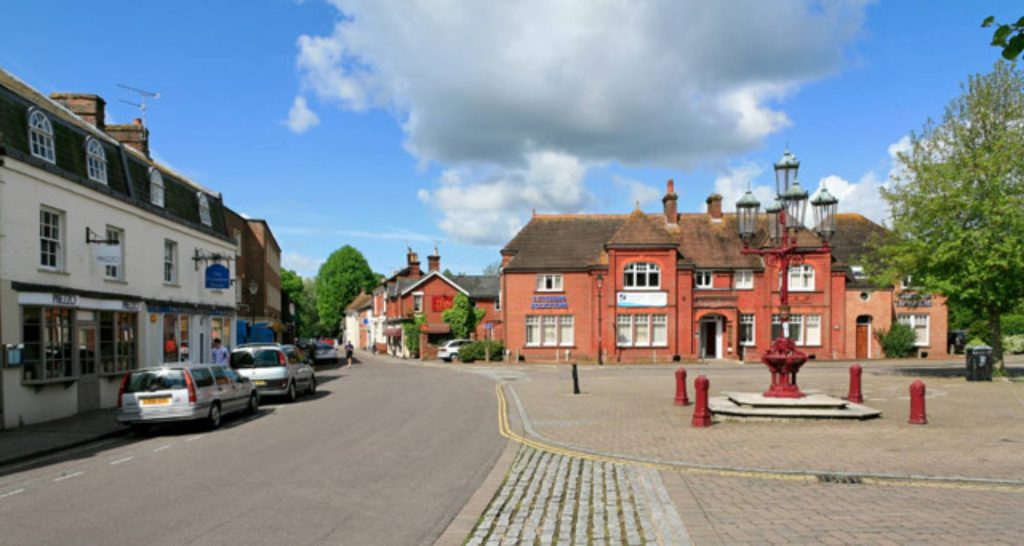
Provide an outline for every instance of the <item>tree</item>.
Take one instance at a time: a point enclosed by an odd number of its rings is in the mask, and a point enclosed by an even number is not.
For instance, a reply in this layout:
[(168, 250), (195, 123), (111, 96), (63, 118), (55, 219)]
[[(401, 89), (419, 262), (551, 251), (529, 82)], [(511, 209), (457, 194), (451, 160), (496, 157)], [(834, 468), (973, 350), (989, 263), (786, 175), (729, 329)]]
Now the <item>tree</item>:
[(296, 327), (295, 335), (300, 336), (303, 313), (302, 307), (304, 303), (303, 298), (303, 279), (294, 271), (284, 268), (281, 269), (281, 290), (287, 296), (288, 300), (294, 304), (295, 310), (293, 317)]
[(1014, 61), (1024, 50), (1024, 15), (1014, 23), (1010, 24), (1000, 24), (996, 22), (994, 16), (989, 16), (982, 23), (982, 28), (987, 28), (994, 25), (998, 25), (993, 34), (992, 46), (1002, 48), (1002, 54), (1003, 58), (1009, 61)]
[(355, 248), (347, 245), (333, 252), (320, 268), (316, 280), (316, 306), (321, 323), (332, 336), (339, 331), (341, 318), (345, 309), (361, 291), (371, 291), (377, 281), (377, 277), (371, 269), (364, 256)]
[(484, 318), (485, 309), (473, 307), (469, 299), (465, 294), (459, 293), (455, 297), (451, 308), (442, 312), (442, 320), (449, 325), (454, 336), (458, 338), (468, 338), (472, 332), (474, 332), (477, 324)]
[(1024, 243), (1020, 234), (1024, 233), (1024, 75), (1015, 67), (1000, 60), (991, 73), (972, 76), (961, 86), (963, 93), (947, 106), (941, 124), (928, 120), (920, 134), (911, 134), (911, 150), (898, 156), (905, 171), (882, 192), (891, 209), (895, 238), (877, 245), (885, 282), (909, 274), (920, 289), (945, 295), (951, 304), (987, 318), (990, 340), (1000, 371), (1004, 372), (1000, 316), (1017, 308), (1024, 299)]
[(496, 276), (500, 274), (502, 264), (501, 260), (497, 260), (484, 267), (483, 271), (483, 275), (488, 276)]

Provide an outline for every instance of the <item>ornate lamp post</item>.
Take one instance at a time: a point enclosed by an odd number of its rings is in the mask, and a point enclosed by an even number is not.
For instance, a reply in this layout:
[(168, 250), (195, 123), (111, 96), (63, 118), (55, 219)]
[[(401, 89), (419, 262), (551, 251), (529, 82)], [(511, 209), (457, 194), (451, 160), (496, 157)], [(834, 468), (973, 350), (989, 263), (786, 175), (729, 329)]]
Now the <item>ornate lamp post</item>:
[(598, 365), (603, 365), (603, 342), (602, 319), (602, 302), (603, 275), (598, 274), (596, 278), (596, 282), (598, 306), (597, 312), (598, 330), (598, 353), (597, 357)]
[(256, 299), (255, 297), (259, 288), (259, 284), (254, 280), (250, 280), (247, 286), (250, 297), (250, 301), (251, 321), (248, 329), (249, 333), (247, 341), (251, 342), (251, 338), (255, 324), (256, 312)]
[(804, 396), (798, 387), (796, 377), (800, 368), (807, 360), (806, 355), (797, 349), (789, 334), (789, 317), (788, 284), (790, 267), (803, 264), (805, 255), (830, 253), (829, 241), (835, 231), (835, 217), (838, 200), (824, 189), (812, 202), (815, 215), (815, 231), (824, 243), (818, 248), (797, 247), (797, 235), (804, 222), (808, 195), (807, 191), (800, 187), (797, 177), (800, 162), (787, 149), (775, 166), (777, 200), (766, 208), (768, 228), (768, 244), (761, 248), (749, 248), (757, 233), (759, 203), (749, 189), (736, 204), (737, 209), (739, 238), (743, 243), (743, 253), (763, 256), (767, 265), (777, 267), (781, 273), (779, 311), (782, 328), (782, 336), (774, 340), (762, 357), (762, 362), (769, 367), (772, 377), (770, 388), (763, 395), (767, 397), (796, 398)]

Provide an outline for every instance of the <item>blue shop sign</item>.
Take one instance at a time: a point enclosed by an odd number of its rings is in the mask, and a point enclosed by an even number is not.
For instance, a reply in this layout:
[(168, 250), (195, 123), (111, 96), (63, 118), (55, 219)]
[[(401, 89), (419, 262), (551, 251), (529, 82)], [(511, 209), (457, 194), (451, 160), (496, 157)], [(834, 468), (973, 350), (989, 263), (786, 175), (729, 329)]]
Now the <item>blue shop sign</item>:
[(224, 265), (215, 263), (210, 265), (206, 268), (205, 281), (205, 287), (208, 289), (230, 289), (230, 273), (228, 268)]
[(531, 304), (531, 309), (568, 309), (567, 297), (563, 295), (534, 295)]

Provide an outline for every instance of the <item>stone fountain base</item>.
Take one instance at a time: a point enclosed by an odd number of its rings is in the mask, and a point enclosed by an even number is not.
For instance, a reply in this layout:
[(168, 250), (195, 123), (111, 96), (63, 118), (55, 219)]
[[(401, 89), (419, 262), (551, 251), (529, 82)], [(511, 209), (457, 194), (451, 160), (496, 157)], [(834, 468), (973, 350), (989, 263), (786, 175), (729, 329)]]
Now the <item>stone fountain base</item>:
[(709, 400), (709, 407), (714, 416), (738, 419), (837, 419), (841, 420), (848, 419), (864, 420), (879, 417), (882, 411), (823, 394), (809, 394), (800, 398), (784, 398), (766, 397), (762, 394), (752, 393), (727, 392)]

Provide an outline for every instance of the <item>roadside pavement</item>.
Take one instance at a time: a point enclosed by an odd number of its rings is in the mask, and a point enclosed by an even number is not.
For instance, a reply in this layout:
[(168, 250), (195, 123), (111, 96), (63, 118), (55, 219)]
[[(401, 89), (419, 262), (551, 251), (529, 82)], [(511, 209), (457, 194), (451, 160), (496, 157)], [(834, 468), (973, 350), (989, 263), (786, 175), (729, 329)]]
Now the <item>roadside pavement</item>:
[(75, 447), (88, 443), (127, 433), (127, 427), (117, 422), (115, 409), (105, 409), (80, 414), (57, 420), (12, 429), (0, 430), (0, 466), (17, 463)]

